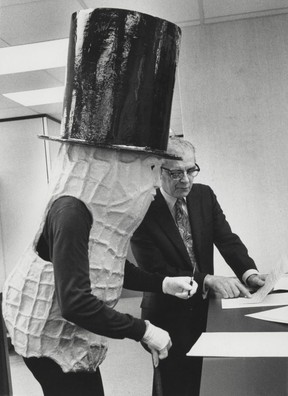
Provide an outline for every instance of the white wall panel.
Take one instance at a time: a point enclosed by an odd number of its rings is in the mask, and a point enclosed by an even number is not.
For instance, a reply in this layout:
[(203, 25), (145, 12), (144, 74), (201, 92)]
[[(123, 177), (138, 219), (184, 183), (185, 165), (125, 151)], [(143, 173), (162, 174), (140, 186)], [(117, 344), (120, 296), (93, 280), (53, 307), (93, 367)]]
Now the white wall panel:
[(43, 133), (43, 118), (35, 118), (16, 121), (4, 122), (0, 123), (0, 218), (1, 225), (0, 230), (1, 234), (0, 243), (0, 291), (2, 288), (3, 282), (8, 273), (10, 272), (26, 247), (31, 241), (39, 224), (40, 215), (41, 215), (47, 188), (47, 176), (46, 159), (44, 145), (44, 141), (37, 138), (37, 135)]
[(259, 267), (265, 271), (274, 263), (280, 253), (288, 250), (287, 240), (288, 226), (288, 165), (287, 161), (288, 143), (287, 125), (288, 121), (288, 15), (277, 16), (208, 25), (183, 28), (182, 48), (180, 54), (180, 82), (184, 135), (196, 145), (197, 157), (201, 170), (196, 182), (209, 183), (215, 191), (233, 228), (242, 238)]

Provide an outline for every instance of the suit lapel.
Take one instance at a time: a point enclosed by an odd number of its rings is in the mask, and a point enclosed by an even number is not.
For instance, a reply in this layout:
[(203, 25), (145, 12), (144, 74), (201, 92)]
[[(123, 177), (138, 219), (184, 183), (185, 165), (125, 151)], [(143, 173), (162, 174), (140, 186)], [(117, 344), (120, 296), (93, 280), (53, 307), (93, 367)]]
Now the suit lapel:
[(153, 212), (153, 217), (156, 222), (160, 226), (162, 230), (170, 240), (172, 244), (176, 247), (183, 259), (186, 265), (190, 268), (191, 266), (190, 259), (186, 248), (177, 227), (173, 218), (166, 202), (159, 189), (155, 198), (152, 204)]

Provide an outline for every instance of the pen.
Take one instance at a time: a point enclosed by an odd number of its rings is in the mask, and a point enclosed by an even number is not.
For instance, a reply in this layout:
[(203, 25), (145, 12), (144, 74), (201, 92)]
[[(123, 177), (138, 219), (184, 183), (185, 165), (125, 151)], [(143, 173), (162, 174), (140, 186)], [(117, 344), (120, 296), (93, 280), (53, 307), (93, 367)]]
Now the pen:
[[(192, 276), (189, 284), (192, 286), (193, 284), (193, 276)], [(191, 295), (191, 291), (189, 289), (188, 293), (188, 297), (192, 296)]]

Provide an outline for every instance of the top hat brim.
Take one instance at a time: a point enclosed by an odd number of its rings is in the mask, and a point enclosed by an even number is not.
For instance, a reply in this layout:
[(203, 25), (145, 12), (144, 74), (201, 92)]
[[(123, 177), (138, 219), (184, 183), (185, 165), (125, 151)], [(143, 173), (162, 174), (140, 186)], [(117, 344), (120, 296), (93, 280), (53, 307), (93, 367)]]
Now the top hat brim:
[(38, 135), (39, 138), (47, 140), (55, 141), (63, 143), (91, 146), (106, 149), (111, 149), (121, 151), (135, 152), (142, 153), (150, 154), (159, 157), (172, 160), (182, 160), (182, 157), (178, 156), (174, 154), (167, 153), (166, 151), (154, 149), (147, 147), (132, 146), (101, 143), (96, 142), (92, 141), (90, 142), (86, 140), (69, 138), (68, 139), (64, 138), (50, 136), (44, 135)]

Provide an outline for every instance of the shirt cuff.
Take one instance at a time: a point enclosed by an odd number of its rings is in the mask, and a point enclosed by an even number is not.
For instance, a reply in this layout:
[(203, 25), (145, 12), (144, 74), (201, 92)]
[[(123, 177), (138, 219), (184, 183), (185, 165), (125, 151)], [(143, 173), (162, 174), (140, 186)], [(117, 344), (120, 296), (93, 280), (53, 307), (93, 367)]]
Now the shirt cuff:
[(259, 274), (259, 272), (258, 271), (254, 269), (249, 269), (251, 270), (247, 270), (242, 276), (242, 280), (245, 285), (247, 285), (247, 280), (249, 277), (250, 276), (254, 274)]
[(203, 282), (202, 294), (202, 298), (205, 299), (206, 299), (208, 294), (209, 290), (206, 284), (206, 276), (208, 275), (206, 275)]

